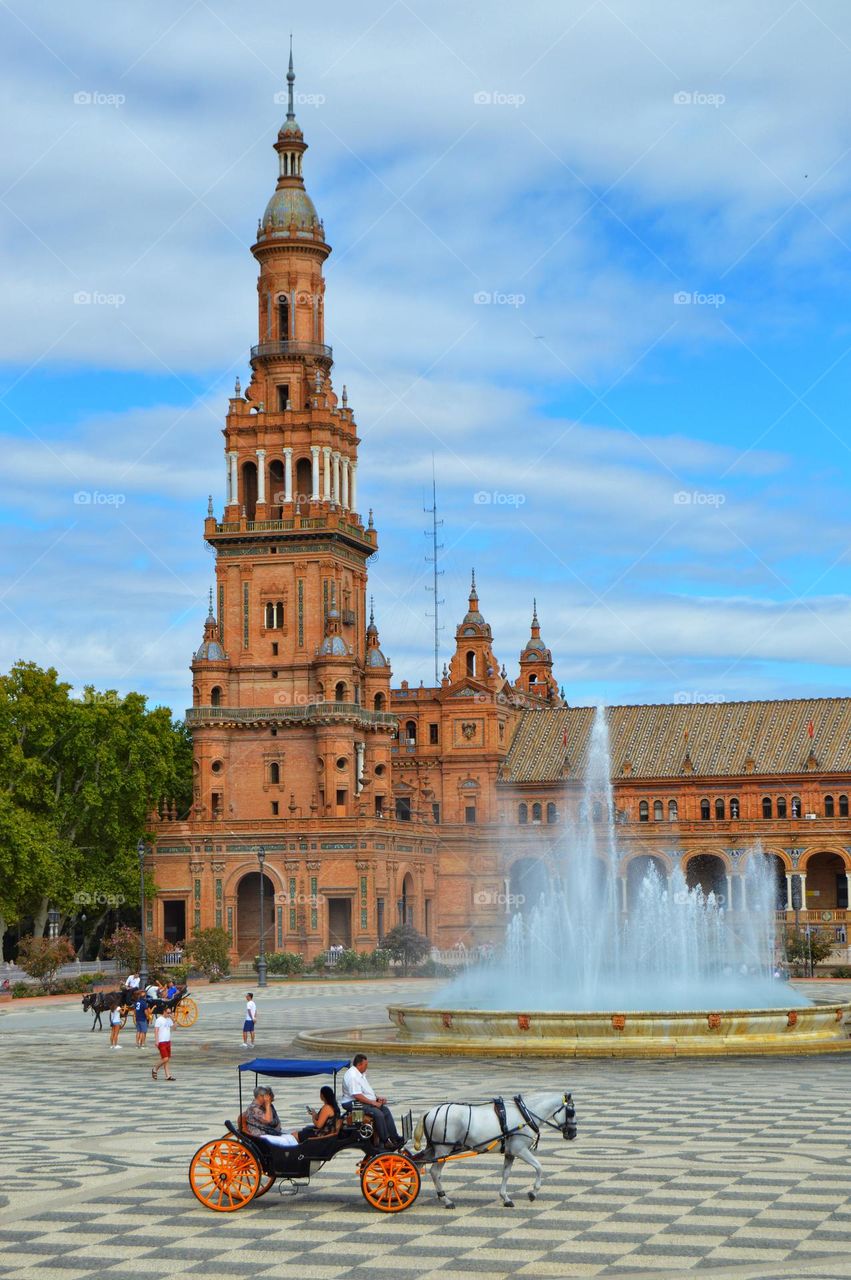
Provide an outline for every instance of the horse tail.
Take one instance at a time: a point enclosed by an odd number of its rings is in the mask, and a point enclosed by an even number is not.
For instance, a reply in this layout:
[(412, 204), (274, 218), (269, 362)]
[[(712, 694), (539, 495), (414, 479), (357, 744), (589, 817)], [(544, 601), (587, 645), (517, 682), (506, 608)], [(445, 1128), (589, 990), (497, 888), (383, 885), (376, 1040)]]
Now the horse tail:
[(425, 1120), (425, 1115), (423, 1115), (418, 1122), (414, 1134), (414, 1149), (418, 1151), (421, 1147), (424, 1134)]

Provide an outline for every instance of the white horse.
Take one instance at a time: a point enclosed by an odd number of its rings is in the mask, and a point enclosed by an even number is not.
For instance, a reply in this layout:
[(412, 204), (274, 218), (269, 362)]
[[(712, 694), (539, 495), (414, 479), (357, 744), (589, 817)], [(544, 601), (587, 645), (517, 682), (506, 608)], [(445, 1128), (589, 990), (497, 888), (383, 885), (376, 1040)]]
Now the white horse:
[(477, 1104), (446, 1103), (430, 1110), (419, 1120), (414, 1137), (414, 1149), (419, 1152), (424, 1135), (427, 1145), (422, 1155), (416, 1157), (418, 1163), (428, 1163), (439, 1201), (447, 1208), (454, 1208), (454, 1202), (446, 1195), (441, 1178), (442, 1164), (446, 1157), (464, 1151), (481, 1153), (500, 1145), (505, 1150), (500, 1196), (505, 1207), (515, 1207), (508, 1191), (508, 1181), (514, 1159), (519, 1158), (535, 1170), (535, 1181), (526, 1193), (533, 1202), (541, 1188), (542, 1166), (534, 1153), (541, 1128), (548, 1127), (560, 1131), (565, 1139), (576, 1138), (576, 1120), (571, 1095), (567, 1093), (542, 1092), (515, 1096), (513, 1101), (504, 1099), (507, 1135), (503, 1135), (493, 1102)]

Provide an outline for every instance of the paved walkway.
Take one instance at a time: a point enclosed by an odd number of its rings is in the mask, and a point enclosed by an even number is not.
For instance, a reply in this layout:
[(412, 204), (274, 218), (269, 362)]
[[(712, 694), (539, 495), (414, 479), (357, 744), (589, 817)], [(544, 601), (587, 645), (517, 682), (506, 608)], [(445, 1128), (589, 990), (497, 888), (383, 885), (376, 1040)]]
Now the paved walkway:
[[(549, 1132), (541, 1143), (546, 1180), (537, 1202), (525, 1200), (526, 1173), (513, 1174), (516, 1209), (503, 1209), (496, 1194), (502, 1161), (493, 1155), (447, 1167), (445, 1178), (458, 1208), (440, 1209), (428, 1178), (416, 1204), (403, 1215), (385, 1217), (370, 1209), (360, 1195), (354, 1156), (341, 1156), (293, 1200), (271, 1193), (235, 1215), (214, 1215), (194, 1201), (185, 1178), (191, 1153), (236, 1114), (236, 1065), (244, 1056), (241, 1044), (242, 992), (229, 986), (199, 991), (201, 1015), (194, 1029), (175, 1033), (174, 1084), (150, 1080), (154, 1049), (136, 1050), (128, 1028), (117, 1053), (106, 1048), (107, 1032), (91, 1034), (78, 1003), (0, 1007), (0, 1067), (4, 1088), (0, 1222), (0, 1280), (60, 1280), (107, 1275), (114, 1280), (146, 1280), (163, 1275), (228, 1277), (292, 1275), (347, 1280), (401, 1277), (447, 1280), (463, 1277), (678, 1276), (851, 1280), (851, 1170), (847, 1105), (850, 1063), (836, 1058), (648, 1062), (485, 1062), (373, 1058), (369, 1073), (382, 1092), (416, 1114), (443, 1098), (488, 1096), (541, 1086), (571, 1089), (577, 1102), (581, 1137), (570, 1145)], [(388, 1001), (424, 999), (437, 984), (392, 982), (273, 988), (259, 995), (258, 1054), (283, 1055), (297, 1030), (380, 1020)], [(321, 1081), (283, 1084), (277, 1098), (284, 1123), (299, 1124)]]

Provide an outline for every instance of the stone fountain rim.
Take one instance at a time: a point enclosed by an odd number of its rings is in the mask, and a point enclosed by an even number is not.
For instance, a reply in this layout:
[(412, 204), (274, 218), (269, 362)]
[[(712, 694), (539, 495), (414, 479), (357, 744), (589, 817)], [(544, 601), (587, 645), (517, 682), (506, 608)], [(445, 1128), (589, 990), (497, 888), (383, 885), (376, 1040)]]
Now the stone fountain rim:
[(718, 1005), (695, 1009), (669, 1010), (632, 1010), (622, 1007), (593, 1010), (538, 1010), (531, 1006), (497, 1010), (452, 1006), (440, 1007), (417, 1004), (396, 1004), (388, 1006), (388, 1014), (396, 1012), (424, 1014), (439, 1017), (446, 1015), (465, 1017), (516, 1019), (519, 1015), (549, 1020), (571, 1018), (586, 1020), (624, 1016), (647, 1019), (662, 1018), (689, 1018), (719, 1014), (726, 1017), (745, 1016), (787, 1016), (792, 1010), (802, 1014), (830, 1010), (851, 1013), (851, 1002), (835, 1001), (823, 1001), (802, 1005), (797, 1005), (730, 1008)]

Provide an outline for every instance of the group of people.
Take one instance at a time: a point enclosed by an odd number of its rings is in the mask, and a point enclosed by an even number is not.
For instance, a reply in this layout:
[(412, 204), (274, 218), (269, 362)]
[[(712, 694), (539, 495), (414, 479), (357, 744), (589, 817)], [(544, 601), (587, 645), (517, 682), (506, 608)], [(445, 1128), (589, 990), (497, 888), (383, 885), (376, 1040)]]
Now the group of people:
[(320, 1106), (315, 1109), (308, 1107), (311, 1123), (299, 1129), (284, 1132), (274, 1104), (274, 1091), (267, 1086), (257, 1086), (244, 1118), (245, 1131), (274, 1145), (289, 1147), (312, 1138), (332, 1135), (339, 1131), (344, 1114), (358, 1104), (373, 1121), (376, 1144), (384, 1149), (397, 1150), (402, 1146), (403, 1141), (396, 1128), (395, 1121), (385, 1098), (377, 1095), (367, 1077), (368, 1057), (359, 1053), (353, 1059), (343, 1078), (342, 1096), (339, 1103), (332, 1087), (325, 1085), (320, 1090)]
[(159, 980), (153, 975), (146, 987), (142, 989), (140, 976), (134, 972), (127, 976), (122, 994), (114, 999), (109, 1008), (110, 1033), (109, 1048), (114, 1050), (122, 1048), (119, 1041), (124, 1011), (128, 1003), (132, 1003), (135, 1027), (135, 1043), (137, 1048), (144, 1048), (150, 1027), (149, 1010), (156, 1010), (153, 1025), (155, 1041), (160, 1057), (157, 1067), (151, 1069), (152, 1079), (157, 1079), (159, 1070), (163, 1068), (166, 1080), (176, 1079), (170, 1072), (171, 1039), (174, 1022), (173, 1012), (159, 1002), (172, 1000), (181, 990), (174, 979)]

